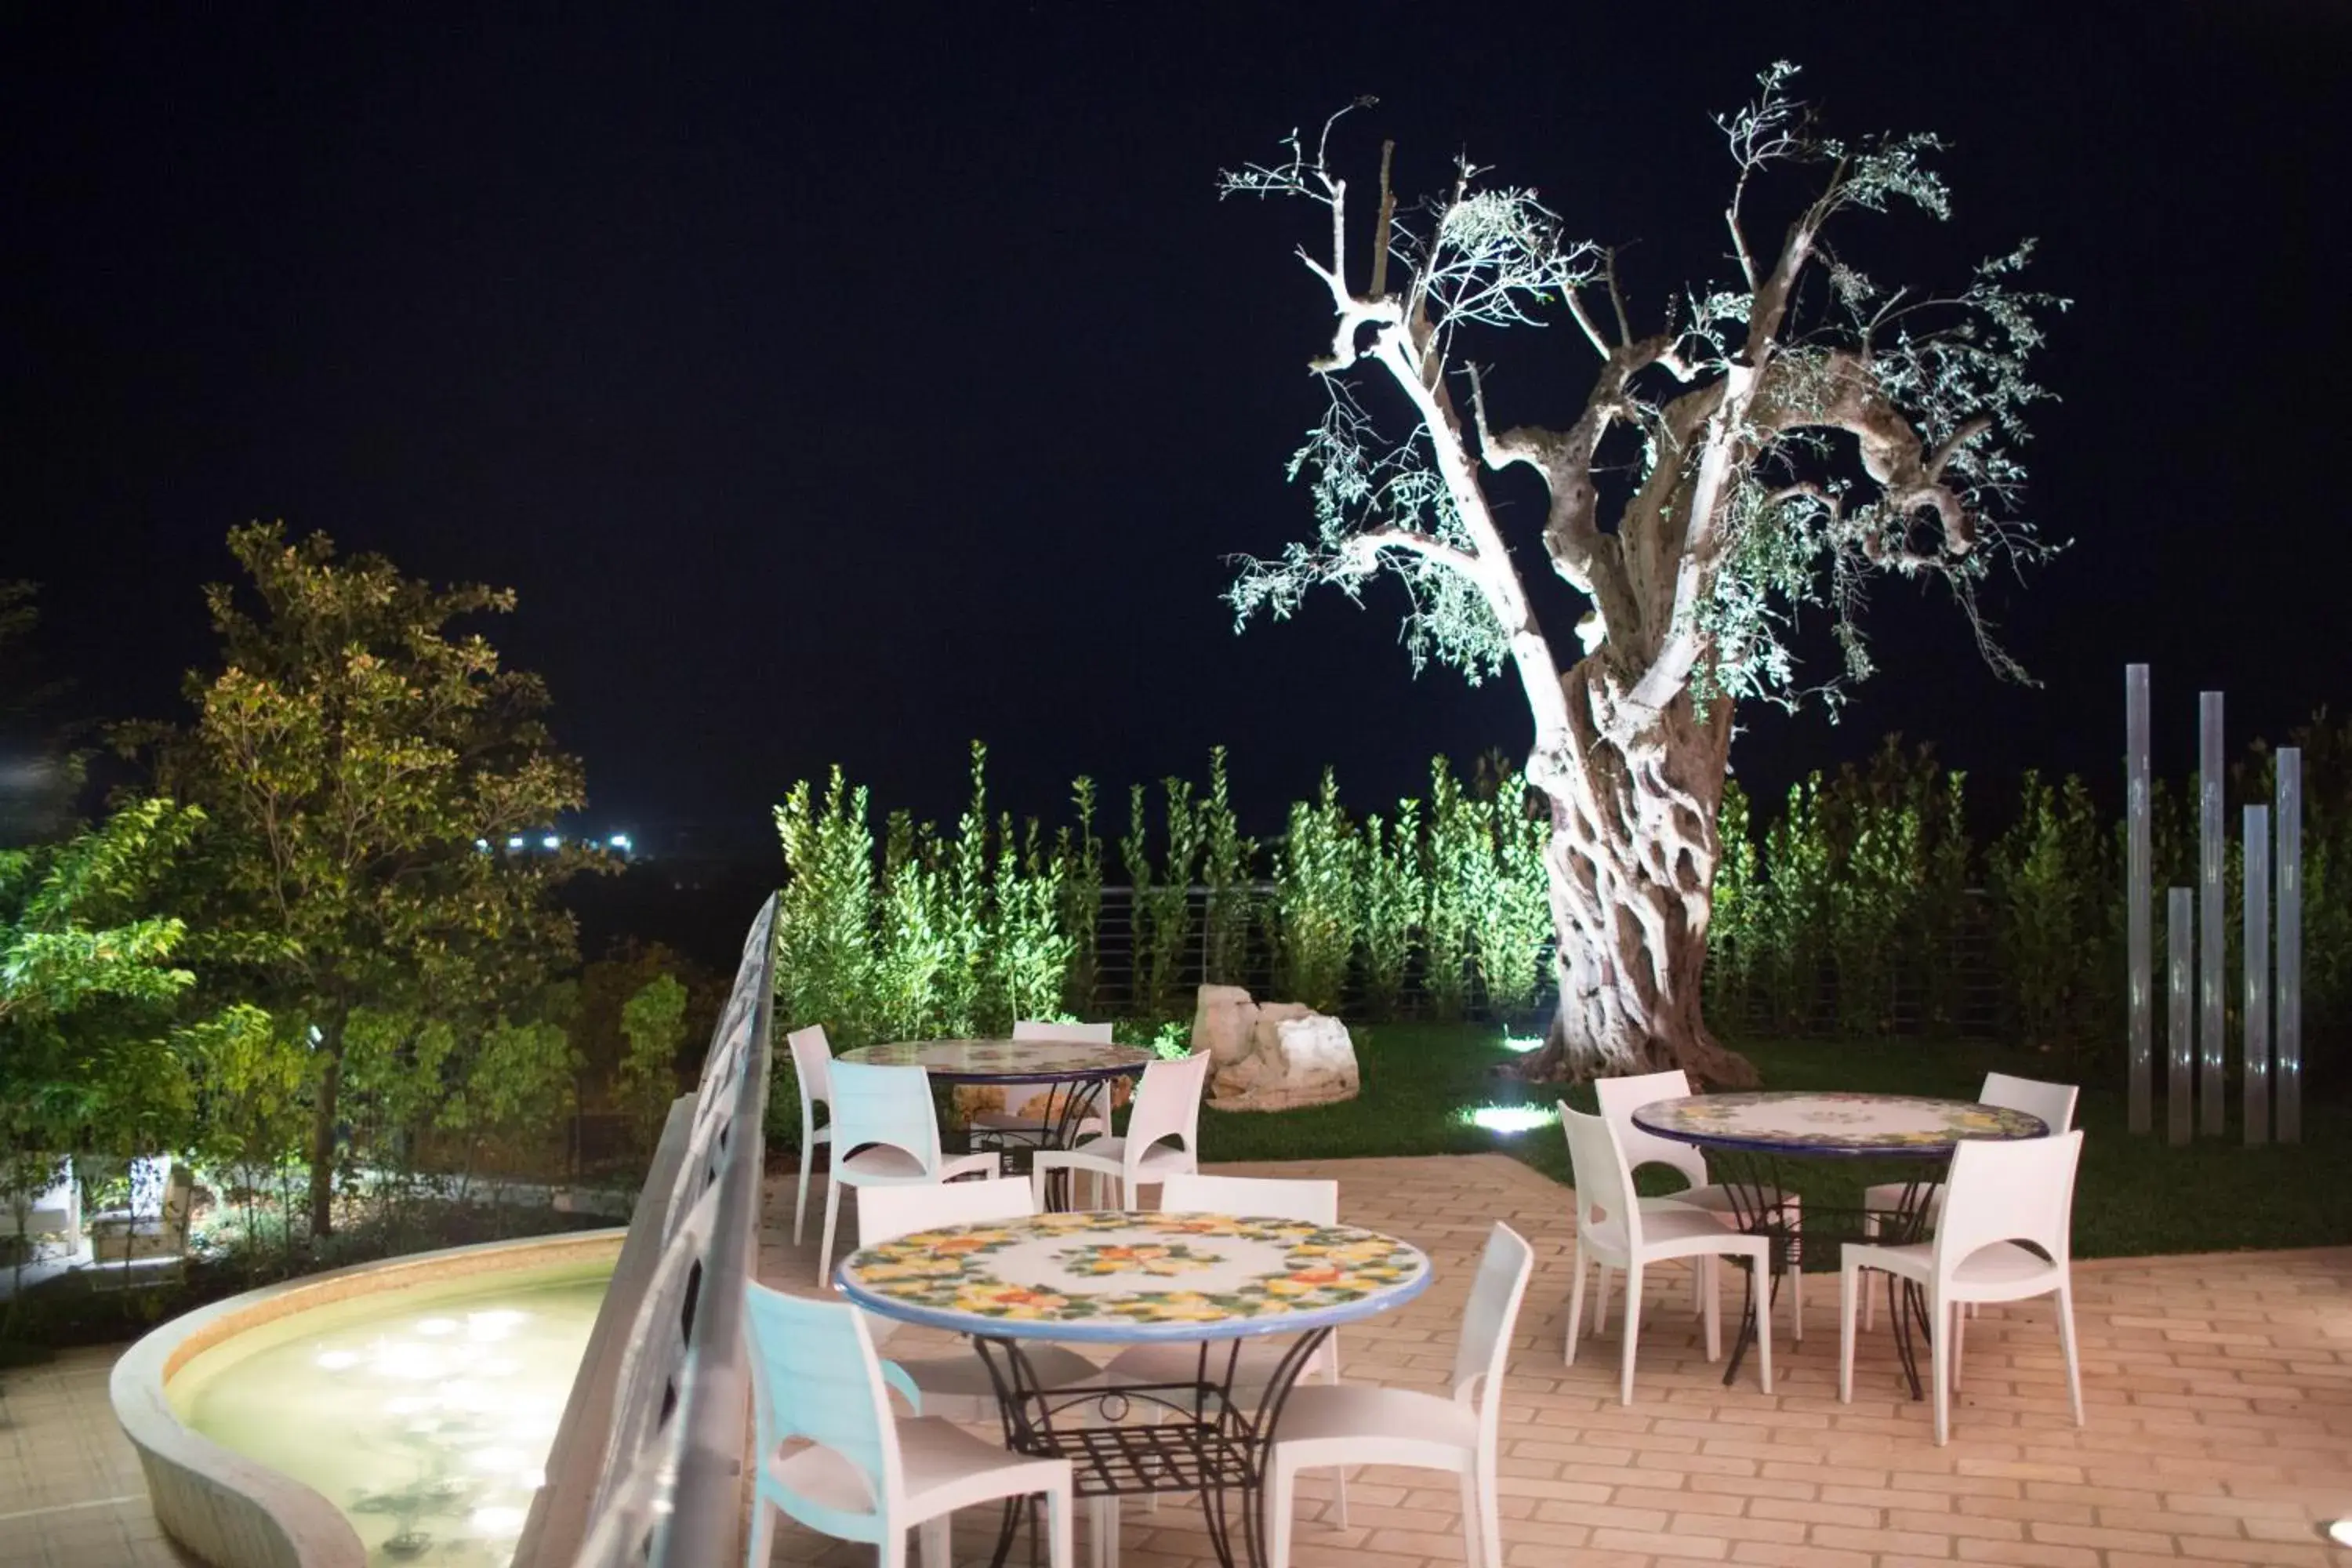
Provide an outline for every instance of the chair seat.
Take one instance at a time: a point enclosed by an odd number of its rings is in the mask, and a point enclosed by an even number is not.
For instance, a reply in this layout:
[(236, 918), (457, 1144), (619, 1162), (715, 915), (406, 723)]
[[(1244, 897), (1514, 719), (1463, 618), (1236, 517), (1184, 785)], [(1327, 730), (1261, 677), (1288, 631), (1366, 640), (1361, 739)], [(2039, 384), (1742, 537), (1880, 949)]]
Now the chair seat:
[[(1072, 1149), (1039, 1152), (1038, 1164), (1085, 1165), (1118, 1174), (1123, 1169), (1127, 1141), (1124, 1136), (1099, 1137)], [(1191, 1152), (1178, 1146), (1162, 1142), (1145, 1152), (1137, 1162), (1139, 1174), (1149, 1184), (1156, 1173), (1191, 1173), (1195, 1163)]]
[[(917, 1521), (940, 1510), (923, 1506), (928, 1495), (947, 1494), (946, 1508), (974, 1481), (985, 1477), (992, 1482), (988, 1496), (1014, 1495), (1048, 1487), (1057, 1474), (1066, 1477), (1069, 1464), (1064, 1459), (1024, 1459), (939, 1417), (901, 1417), (897, 1422), (904, 1489)], [(769, 1479), (783, 1495), (769, 1492), (789, 1514), (801, 1500), (839, 1514), (872, 1516), (877, 1510), (864, 1478), (853, 1465), (833, 1449), (811, 1446), (778, 1458), (771, 1457), (765, 1467)], [(1023, 1488), (1018, 1471), (1035, 1470), (1035, 1485)]]
[[(1874, 1220), (1879, 1213), (1894, 1213), (1901, 1208), (1907, 1184), (1888, 1183), (1872, 1185), (1864, 1190), (1863, 1205), (1865, 1210), (1874, 1211), (1871, 1217)], [(1945, 1187), (1941, 1183), (1925, 1184), (1927, 1211), (1931, 1219), (1940, 1214), (1944, 1204)]]
[(1760, 1198), (1766, 1208), (1783, 1208), (1801, 1212), (1801, 1197), (1774, 1187), (1735, 1193), (1735, 1189), (1723, 1185), (1705, 1185), (1639, 1199), (1645, 1218), (1671, 1205), (1697, 1210), (1721, 1217), (1726, 1222), (1736, 1222), (1748, 1205), (1741, 1200)]
[(1276, 1429), (1275, 1447), (1286, 1461), (1314, 1468), (1321, 1453), (1333, 1455), (1328, 1462), (1392, 1463), (1466, 1469), (1475, 1462), (1479, 1440), (1476, 1413), (1469, 1404), (1418, 1391), (1364, 1384), (1300, 1386), (1284, 1403)]
[[(1130, 1384), (1180, 1384), (1192, 1383), (1202, 1374), (1201, 1347), (1197, 1344), (1152, 1342), (1131, 1345), (1120, 1351), (1103, 1370), (1106, 1382)], [(1231, 1386), (1236, 1390), (1265, 1388), (1293, 1343), (1288, 1336), (1258, 1336), (1244, 1339), (1234, 1363)], [(1230, 1347), (1211, 1342), (1207, 1347), (1207, 1376), (1213, 1384), (1224, 1378)], [(1320, 1373), (1331, 1362), (1333, 1344), (1328, 1338), (1307, 1360), (1300, 1374)]]
[[(910, 1377), (923, 1395), (925, 1415), (945, 1415), (949, 1412), (932, 1409), (932, 1399), (975, 1400), (983, 1403), (982, 1415), (992, 1419), (998, 1409), (995, 1384), (979, 1353), (969, 1350), (962, 1353), (915, 1359), (895, 1358), (898, 1365)], [(1038, 1386), (1059, 1389), (1097, 1377), (1100, 1369), (1085, 1356), (1063, 1347), (1034, 1342), (1024, 1349), (1024, 1357)]]
[[(2046, 1293), (2063, 1276), (2059, 1265), (2014, 1242), (1998, 1242), (1980, 1248), (1958, 1264), (1952, 1273), (1952, 1300), (2008, 1300)], [(1926, 1284), (1934, 1278), (1933, 1242), (1896, 1246), (1849, 1243), (1842, 1254), (1842, 1267), (1875, 1268)]]
[[(1704, 1242), (1717, 1247), (1726, 1240), (1726, 1216), (1675, 1202), (1659, 1202), (1654, 1207), (1649, 1200), (1643, 1200), (1642, 1219), (1644, 1250), (1655, 1256), (1661, 1245), (1680, 1242)], [(1611, 1255), (1614, 1249), (1592, 1238), (1585, 1244), (1598, 1256)]]
[(836, 1178), (849, 1184), (919, 1184), (976, 1173), (992, 1173), (999, 1169), (999, 1157), (993, 1152), (945, 1156), (936, 1178), (926, 1173), (919, 1160), (906, 1151), (888, 1145), (870, 1146), (835, 1163)]

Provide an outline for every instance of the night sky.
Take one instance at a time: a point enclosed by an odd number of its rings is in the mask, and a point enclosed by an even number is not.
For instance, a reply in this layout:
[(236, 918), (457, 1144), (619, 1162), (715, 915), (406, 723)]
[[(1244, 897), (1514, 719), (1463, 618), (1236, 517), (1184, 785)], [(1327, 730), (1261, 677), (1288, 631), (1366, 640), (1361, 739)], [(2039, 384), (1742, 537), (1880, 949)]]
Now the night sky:
[[(1539, 190), (1576, 232), (1622, 246), (1636, 309), (1730, 269), (1720, 224), (1729, 169), (1707, 114), (1741, 103), (1759, 68), (1786, 56), (1836, 130), (1932, 129), (1949, 137), (1954, 221), (1862, 218), (1832, 235), (1874, 278), (1946, 283), (2026, 234), (2042, 239), (2035, 282), (2078, 301), (2052, 335), (2027, 510), (2073, 549), (1990, 605), (2041, 689), (1997, 682), (1943, 599), (1888, 582), (1874, 600), (1882, 670), (1839, 725), (1753, 710), (1733, 761), (1761, 789), (1903, 729), (1992, 778), (2027, 765), (2116, 774), (2124, 661), (2155, 662), (2162, 767), (2188, 768), (2199, 686), (2229, 690), (2234, 743), (2345, 698), (2342, 484), (2352, 7), (2217, 0), (2213, 4), (1530, 7), (1508, 24), (1454, 7), (1282, 6), (1247, 26), (1186, 6), (649, 7), (209, 7), (167, 22), (119, 6), (0, 6), (1, 574), (44, 584), (48, 649), (90, 716), (177, 715), (179, 671), (210, 656), (198, 584), (227, 574), (226, 529), (275, 517), (428, 575), (515, 586), (521, 610), (488, 629), (508, 657), (551, 683), (559, 738), (586, 759), (594, 824), (761, 847), (767, 807), (791, 781), (840, 761), (887, 803), (951, 815), (971, 737), (990, 742), (999, 801), (1050, 814), (1081, 770), (1119, 791), (1230, 745), (1244, 810), (1261, 829), (1329, 763), (1360, 806), (1417, 786), (1432, 752), (1525, 748), (1528, 723), (1513, 689), (1409, 672), (1387, 594), (1359, 612), (1336, 594), (1237, 639), (1220, 595), (1234, 552), (1272, 552), (1312, 525), (1282, 466), (1321, 405), (1306, 362), (1328, 342), (1328, 300), (1290, 251), (1319, 241), (1319, 208), (1217, 202), (1213, 176), (1362, 93), (1382, 98), (1340, 144), (1367, 188), (1386, 135), (1408, 193), (1433, 189), (1460, 150)], [(1590, 384), (1591, 355), (1566, 327), (1507, 358), (1500, 417), (1566, 423)], [(1566, 595), (1546, 600), (1554, 642), (1572, 647)]]

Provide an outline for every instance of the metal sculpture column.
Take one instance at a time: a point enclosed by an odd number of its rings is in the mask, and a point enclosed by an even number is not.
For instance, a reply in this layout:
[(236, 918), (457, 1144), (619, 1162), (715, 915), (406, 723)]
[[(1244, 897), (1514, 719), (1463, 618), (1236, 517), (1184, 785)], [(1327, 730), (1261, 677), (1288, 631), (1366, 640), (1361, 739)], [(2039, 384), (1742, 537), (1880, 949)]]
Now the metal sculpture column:
[(2176, 1145), (2188, 1144), (2192, 1135), (2193, 997), (2192, 989), (2194, 895), (2190, 889), (2176, 887), (2168, 890), (2167, 935), (2168, 957), (2168, 1142)]
[(2302, 876), (2302, 763), (2300, 747), (2285, 747), (2275, 752), (2277, 833), (2276, 1137), (2283, 1144), (2300, 1142), (2302, 1058), (2300, 1023)]
[(2128, 1130), (2135, 1134), (2151, 1131), (2153, 1037), (2152, 917), (2152, 861), (2149, 816), (2151, 787), (2148, 665), (2134, 664), (2126, 666), (2127, 797), (2127, 953), (2128, 1043), (2127, 1062)]
[(2243, 903), (2244, 1137), (2249, 1145), (2266, 1142), (2269, 1135), (2270, 1020), (2269, 883), (2270, 812), (2267, 806), (2250, 805), (2243, 807)]
[(2200, 852), (2199, 965), (2201, 1136), (2219, 1137), (2225, 1133), (2226, 997), (2225, 993), (2225, 888), (2226, 833), (2223, 817), (2223, 693), (2210, 690), (2200, 695)]

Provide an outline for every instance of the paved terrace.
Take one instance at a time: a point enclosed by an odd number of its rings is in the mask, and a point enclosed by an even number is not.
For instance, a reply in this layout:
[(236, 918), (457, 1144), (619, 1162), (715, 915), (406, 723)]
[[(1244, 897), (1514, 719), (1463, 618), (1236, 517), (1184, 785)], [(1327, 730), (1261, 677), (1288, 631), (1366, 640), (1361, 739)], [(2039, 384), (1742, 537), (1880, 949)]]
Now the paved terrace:
[[(1444, 1378), (1472, 1258), (1491, 1218), (1506, 1218), (1537, 1244), (1538, 1262), (1506, 1394), (1502, 1525), (1510, 1568), (1727, 1563), (1854, 1568), (1979, 1563), (2086, 1568), (2228, 1563), (2346, 1568), (2352, 1555), (2316, 1543), (2317, 1521), (2352, 1513), (2352, 1249), (2093, 1262), (2076, 1268), (2089, 1427), (2068, 1424), (2055, 1334), (2044, 1310), (2027, 1304), (1973, 1323), (1952, 1445), (1934, 1447), (1926, 1407), (1901, 1398), (1885, 1330), (1863, 1342), (1854, 1405), (1834, 1400), (1834, 1289), (1815, 1290), (1803, 1346), (1776, 1332), (1777, 1394), (1724, 1386), (1704, 1361), (1675, 1270), (1658, 1285), (1645, 1325), (1635, 1406), (1615, 1405), (1615, 1325), (1570, 1369), (1560, 1364), (1571, 1213), (1563, 1190), (1507, 1157), (1477, 1156), (1223, 1167), (1233, 1173), (1335, 1176), (1347, 1219), (1404, 1235), (1432, 1253), (1440, 1274), (1431, 1291), (1394, 1318), (1341, 1331), (1347, 1375), (1433, 1387)], [(191, 1562), (159, 1538), (136, 1464), (106, 1405), (105, 1376), (118, 1350), (79, 1351), (0, 1379), (0, 1568), (177, 1568)], [(1327, 1483), (1308, 1479), (1294, 1558), (1297, 1568), (1410, 1568), (1462, 1563), (1456, 1499), (1444, 1478), (1374, 1468), (1357, 1472), (1347, 1531), (1324, 1521)], [(1191, 1568), (1214, 1561), (1185, 1502), (1164, 1499), (1156, 1516), (1129, 1502), (1121, 1543), (1128, 1568)], [(769, 1184), (761, 1276), (793, 1289), (812, 1288), (814, 1249), (789, 1246), (792, 1176)], [(776, 1563), (866, 1566), (870, 1552), (781, 1531)], [(957, 1542), (976, 1562), (987, 1542), (978, 1519)], [(912, 1353), (928, 1336), (908, 1329), (897, 1342)]]
[[(1990, 1310), (1971, 1324), (1950, 1446), (1935, 1447), (1928, 1405), (1904, 1398), (1885, 1322), (1859, 1342), (1854, 1404), (1837, 1403), (1834, 1276), (1809, 1291), (1805, 1342), (1793, 1346), (1775, 1323), (1776, 1394), (1758, 1392), (1750, 1363), (1733, 1389), (1705, 1362), (1683, 1269), (1660, 1270), (1646, 1309), (1634, 1405), (1616, 1404), (1619, 1310), (1570, 1368), (1561, 1363), (1573, 1215), (1566, 1190), (1507, 1156), (1486, 1155), (1215, 1167), (1223, 1173), (1336, 1177), (1344, 1219), (1408, 1237), (1431, 1254), (1439, 1274), (1432, 1289), (1396, 1316), (1339, 1331), (1346, 1377), (1430, 1388), (1443, 1384), (1475, 1256), (1492, 1220), (1506, 1219), (1536, 1245), (1537, 1269), (1519, 1323), (1503, 1411), (1502, 1531), (1510, 1568), (1634, 1568), (1704, 1562), (1855, 1568), (1990, 1563), (2055, 1568), (2136, 1568), (2200, 1563), (2346, 1568), (2352, 1555), (2319, 1542), (2319, 1522), (2352, 1513), (2352, 1249), (2084, 1262), (2074, 1268), (2088, 1426), (2072, 1426), (2055, 1328), (2045, 1301)], [(1328, 1481), (1303, 1481), (1295, 1568), (1451, 1568), (1464, 1560), (1452, 1478), (1373, 1467), (1355, 1473), (1347, 1531), (1330, 1521)], [(1125, 1568), (1206, 1568), (1215, 1561), (1190, 1500), (1162, 1499), (1157, 1514), (1128, 1501), (1120, 1542)], [(761, 1278), (788, 1289), (814, 1288), (816, 1213), (804, 1248), (790, 1246), (793, 1174), (769, 1184)], [(828, 1542), (785, 1525), (774, 1563), (865, 1568), (872, 1549)], [(959, 1558), (983, 1562), (994, 1514), (957, 1530)], [(901, 1328), (890, 1342), (902, 1353), (927, 1353), (948, 1337)]]

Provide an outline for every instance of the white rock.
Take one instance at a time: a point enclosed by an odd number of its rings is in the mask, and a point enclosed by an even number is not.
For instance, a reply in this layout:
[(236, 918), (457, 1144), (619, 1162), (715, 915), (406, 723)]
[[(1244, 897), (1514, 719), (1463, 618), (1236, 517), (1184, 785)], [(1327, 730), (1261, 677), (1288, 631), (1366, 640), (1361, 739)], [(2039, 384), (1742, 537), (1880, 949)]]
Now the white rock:
[(1354, 1098), (1360, 1089), (1360, 1074), (1350, 1037), (1340, 1020), (1318, 1015), (1299, 1003), (1255, 1004), (1248, 1030), (1249, 1052), (1213, 1068), (1209, 1103), (1222, 1110), (1277, 1110), (1335, 1102)]

